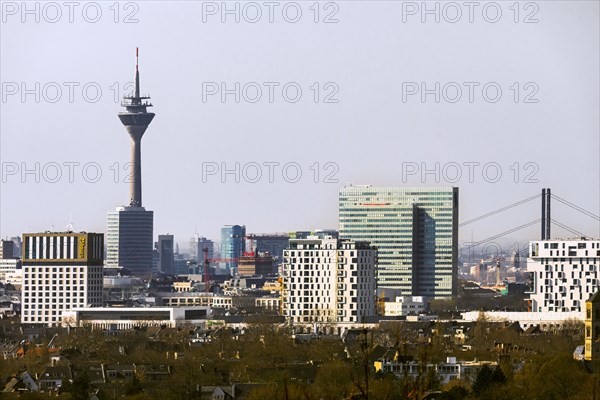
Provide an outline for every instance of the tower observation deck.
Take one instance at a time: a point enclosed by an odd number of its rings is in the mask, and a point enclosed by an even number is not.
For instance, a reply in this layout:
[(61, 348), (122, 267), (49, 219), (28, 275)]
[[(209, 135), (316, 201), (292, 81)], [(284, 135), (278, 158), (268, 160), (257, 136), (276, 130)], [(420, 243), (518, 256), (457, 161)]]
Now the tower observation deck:
[(153, 107), (148, 101), (151, 97), (140, 95), (139, 64), (139, 51), (136, 47), (136, 61), (135, 84), (134, 93), (123, 98), (122, 106), (127, 110), (118, 114), (118, 116), (131, 138), (132, 142), (131, 150), (132, 178), (130, 185), (130, 206), (142, 207), (141, 170), (141, 139), (156, 114), (147, 112), (147, 107)]

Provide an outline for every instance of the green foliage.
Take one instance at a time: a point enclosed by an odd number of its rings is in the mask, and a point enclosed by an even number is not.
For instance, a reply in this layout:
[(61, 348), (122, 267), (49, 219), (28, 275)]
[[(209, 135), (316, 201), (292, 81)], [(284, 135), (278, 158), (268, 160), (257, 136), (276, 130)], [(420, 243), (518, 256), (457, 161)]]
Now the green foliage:
[(75, 378), (70, 386), (70, 391), (72, 400), (88, 400), (89, 396), (90, 388), (90, 380), (89, 376), (85, 370)]
[(135, 374), (132, 379), (128, 382), (126, 383), (125, 388), (125, 394), (128, 395), (133, 395), (141, 392), (143, 388), (140, 380)]
[(489, 398), (489, 393), (500, 390), (500, 387), (506, 383), (507, 379), (502, 370), (498, 365), (493, 370), (486, 365), (484, 365), (480, 370), (472, 387), (473, 392), (478, 398), (485, 399)]

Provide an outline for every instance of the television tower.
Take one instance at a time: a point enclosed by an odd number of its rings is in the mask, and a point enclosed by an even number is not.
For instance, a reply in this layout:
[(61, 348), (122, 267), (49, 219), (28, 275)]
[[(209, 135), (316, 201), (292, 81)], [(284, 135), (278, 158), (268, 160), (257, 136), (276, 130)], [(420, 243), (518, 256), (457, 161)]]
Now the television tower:
[(139, 51), (136, 47), (135, 92), (129, 96), (125, 96), (121, 105), (127, 109), (117, 115), (126, 128), (132, 140), (131, 154), (132, 172), (132, 179), (130, 185), (130, 206), (142, 207), (141, 172), (141, 139), (147, 128), (156, 114), (147, 112), (147, 108), (153, 105), (147, 101), (150, 97), (140, 95), (139, 69), (138, 65)]

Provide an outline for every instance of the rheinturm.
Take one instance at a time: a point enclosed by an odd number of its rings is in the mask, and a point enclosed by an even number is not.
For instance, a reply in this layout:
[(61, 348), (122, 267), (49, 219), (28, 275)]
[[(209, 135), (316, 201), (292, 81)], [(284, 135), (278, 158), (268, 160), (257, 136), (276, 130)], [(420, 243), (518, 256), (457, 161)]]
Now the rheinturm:
[(119, 118), (129, 134), (132, 141), (131, 153), (132, 177), (130, 185), (130, 206), (142, 207), (141, 172), (141, 140), (146, 130), (156, 114), (147, 112), (147, 107), (153, 106), (148, 102), (150, 96), (140, 96), (139, 63), (139, 51), (136, 47), (135, 92), (130, 96), (125, 96), (122, 105), (127, 110), (118, 114)]
[(127, 130), (132, 140), (131, 151), (131, 166), (132, 170), (130, 186), (130, 200), (128, 206), (118, 206), (115, 211), (108, 212), (107, 225), (106, 268), (124, 268), (136, 276), (147, 277), (153, 273), (153, 211), (146, 210), (142, 205), (141, 158), (141, 138), (156, 114), (147, 112), (147, 108), (152, 106), (148, 101), (150, 97), (140, 95), (139, 58), (139, 53), (136, 48), (135, 90), (130, 96), (125, 96), (122, 105), (126, 110), (117, 115)]

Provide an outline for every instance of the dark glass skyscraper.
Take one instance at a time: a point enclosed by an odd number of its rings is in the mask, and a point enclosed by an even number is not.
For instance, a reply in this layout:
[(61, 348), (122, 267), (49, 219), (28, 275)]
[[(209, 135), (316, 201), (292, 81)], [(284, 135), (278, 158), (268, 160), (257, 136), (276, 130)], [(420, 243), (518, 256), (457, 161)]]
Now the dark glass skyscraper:
[(159, 272), (170, 275), (175, 273), (174, 268), (174, 235), (159, 235), (158, 238), (157, 249), (159, 254), (158, 263), (158, 268)]

